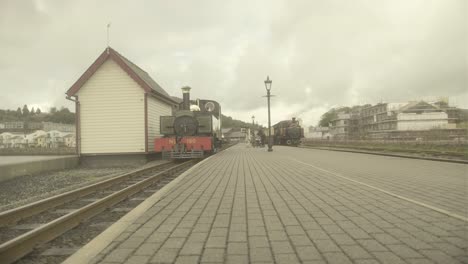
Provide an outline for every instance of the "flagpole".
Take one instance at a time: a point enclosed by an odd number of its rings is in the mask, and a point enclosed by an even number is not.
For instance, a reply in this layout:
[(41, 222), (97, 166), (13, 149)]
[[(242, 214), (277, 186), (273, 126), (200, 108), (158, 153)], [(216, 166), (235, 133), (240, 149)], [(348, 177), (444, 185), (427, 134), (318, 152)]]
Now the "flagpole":
[(107, 47), (111, 46), (108, 44), (110, 44), (109, 33), (111, 24), (110, 21), (107, 25)]

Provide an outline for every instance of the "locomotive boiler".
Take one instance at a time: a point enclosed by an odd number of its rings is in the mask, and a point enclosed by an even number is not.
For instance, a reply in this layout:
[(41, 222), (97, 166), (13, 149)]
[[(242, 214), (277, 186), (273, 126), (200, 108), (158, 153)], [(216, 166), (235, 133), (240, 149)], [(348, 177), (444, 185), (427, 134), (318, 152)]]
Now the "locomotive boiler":
[(304, 130), (300, 125), (296, 118), (292, 118), (292, 120), (285, 120), (273, 125), (274, 133), (274, 144), (279, 145), (297, 146), (300, 144), (301, 140), (304, 136)]
[(202, 158), (206, 155), (216, 152), (221, 143), (221, 109), (218, 102), (211, 100), (202, 100), (198, 99), (194, 101), (190, 101), (190, 87), (182, 87), (183, 97), (183, 101), (179, 106), (172, 116), (160, 116), (160, 130), (163, 137), (155, 139), (154, 143), (156, 152), (162, 152), (162, 159), (181, 159)]

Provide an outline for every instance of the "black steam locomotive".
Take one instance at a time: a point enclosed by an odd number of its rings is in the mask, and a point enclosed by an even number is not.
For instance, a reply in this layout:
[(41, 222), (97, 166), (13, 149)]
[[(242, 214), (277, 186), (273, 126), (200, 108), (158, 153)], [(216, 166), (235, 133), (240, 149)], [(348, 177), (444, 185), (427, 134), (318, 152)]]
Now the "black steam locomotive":
[(195, 101), (190, 101), (190, 87), (183, 87), (183, 102), (179, 105), (179, 109), (171, 116), (161, 116), (160, 121), (160, 130), (164, 137), (155, 139), (155, 152), (161, 152), (164, 159), (173, 159), (202, 158), (204, 155), (215, 152), (220, 147), (221, 141), (221, 110), (218, 102), (211, 100), (202, 100), (198, 99)]
[(277, 124), (273, 125), (274, 133), (274, 144), (279, 145), (298, 146), (300, 143), (302, 138), (304, 138), (304, 129), (300, 125), (296, 118), (292, 118), (292, 120), (286, 120), (278, 122)]

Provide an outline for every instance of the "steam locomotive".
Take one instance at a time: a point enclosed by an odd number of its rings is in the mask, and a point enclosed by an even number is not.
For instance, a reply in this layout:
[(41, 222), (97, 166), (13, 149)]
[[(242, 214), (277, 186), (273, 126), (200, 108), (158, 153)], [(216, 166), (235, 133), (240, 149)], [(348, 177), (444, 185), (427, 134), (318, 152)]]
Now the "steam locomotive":
[(304, 129), (300, 125), (296, 118), (292, 118), (292, 120), (286, 120), (278, 122), (277, 124), (273, 125), (274, 133), (274, 144), (278, 145), (282, 145), (297, 146), (300, 144), (301, 140), (304, 136)]
[(183, 159), (202, 158), (206, 155), (216, 152), (221, 145), (221, 107), (216, 101), (210, 100), (202, 100), (198, 99), (195, 101), (190, 101), (190, 87), (187, 86), (182, 88), (183, 97), (183, 101), (179, 106), (172, 116), (160, 116), (160, 133), (164, 136), (161, 138), (156, 138), (154, 142), (156, 152), (162, 152), (162, 159)]

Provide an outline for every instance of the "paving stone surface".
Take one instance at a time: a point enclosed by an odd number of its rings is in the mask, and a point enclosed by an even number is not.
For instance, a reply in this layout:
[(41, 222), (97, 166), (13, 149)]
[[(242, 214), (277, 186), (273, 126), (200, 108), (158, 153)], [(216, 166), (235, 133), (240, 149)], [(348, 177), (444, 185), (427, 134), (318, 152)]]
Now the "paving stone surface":
[[(467, 193), (467, 166), (457, 164), (295, 148), (275, 147), (273, 152), (269, 153), (265, 149), (251, 148), (241, 144), (218, 154), (200, 166), (176, 185), (168, 194), (147, 211), (98, 256), (95, 263), (467, 263), (468, 237), (467, 222), (377, 190), (372, 186), (466, 217)], [(337, 175), (343, 176), (359, 182), (351, 181)]]

